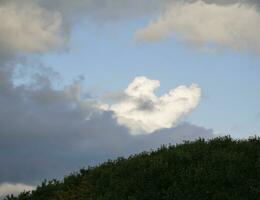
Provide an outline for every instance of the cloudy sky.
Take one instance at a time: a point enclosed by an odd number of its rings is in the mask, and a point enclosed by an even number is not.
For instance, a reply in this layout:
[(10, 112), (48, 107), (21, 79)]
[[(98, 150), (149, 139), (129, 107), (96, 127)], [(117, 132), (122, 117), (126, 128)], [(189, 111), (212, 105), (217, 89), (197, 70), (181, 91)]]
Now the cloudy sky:
[(82, 167), (99, 163), (105, 160), (156, 148), (163, 144), (173, 144), (202, 137), (209, 138), (228, 134), (235, 138), (243, 138), (254, 135), (260, 135), (260, 5), (259, 0), (101, 0), (0, 0), (0, 163), (0, 197), (6, 194), (32, 189), (44, 179), (59, 178)]

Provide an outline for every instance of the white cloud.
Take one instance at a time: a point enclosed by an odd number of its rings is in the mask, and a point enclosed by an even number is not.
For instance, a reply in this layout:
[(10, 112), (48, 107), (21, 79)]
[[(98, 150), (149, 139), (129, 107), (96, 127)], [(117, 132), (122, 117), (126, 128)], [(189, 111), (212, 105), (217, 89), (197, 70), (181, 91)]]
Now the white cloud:
[(53, 11), (48, 10), (40, 6), (36, 2), (30, 1), (25, 1), (21, 2), (17, 1), (7, 1), (0, 4), (0, 43), (1, 49), (6, 49), (10, 51), (16, 51), (24, 53), (27, 52), (42, 52), (58, 48), (64, 45), (66, 39), (65, 38), (62, 32), (62, 25), (63, 21), (61, 13)]
[(260, 28), (259, 24), (260, 18), (260, 14), (257, 9), (256, 6), (238, 3), (227, 5), (208, 4), (202, 1), (197, 1), (192, 3), (175, 3), (162, 15), (156, 20), (151, 22), (148, 26), (138, 31), (136, 35), (137, 40), (148, 41), (156, 41), (174, 36), (182, 39), (187, 42), (193, 43), (204, 46), (210, 43), (222, 47), (228, 47), (237, 50), (251, 50), (259, 52), (260, 50)]
[(139, 134), (143, 132), (148, 134), (160, 129), (173, 127), (181, 117), (190, 112), (197, 106), (200, 100), (201, 94), (201, 90), (198, 85), (194, 84), (190, 86), (186, 86), (182, 85), (170, 91), (166, 94), (160, 97), (157, 97), (154, 92), (160, 86), (160, 82), (157, 80), (151, 80), (145, 77), (136, 77), (132, 83), (128, 87), (124, 92), (125, 97), (117, 103), (110, 106), (110, 110), (113, 111), (118, 123), (127, 127), (131, 130), (132, 134)]
[[(56, 88), (51, 80), (51, 72), (40, 73), (40, 79), (27, 86), (23, 86), (15, 87), (12, 83), (12, 73), (0, 68), (0, 125), (1, 129), (0, 140), (0, 158), (1, 162), (0, 179), (0, 183), (24, 183), (31, 184), (38, 183), (45, 179), (61, 178), (65, 175), (77, 170), (79, 166), (87, 166), (100, 163), (109, 158), (111, 159), (121, 156), (125, 156), (151, 149), (157, 149), (161, 144), (179, 143), (185, 140), (193, 140), (199, 137), (208, 138), (213, 137), (213, 130), (186, 123), (179, 123), (175, 128), (158, 130), (153, 134), (149, 134), (136, 137), (131, 134), (125, 124), (122, 126), (118, 125), (117, 120), (110, 111), (90, 97), (93, 96), (86, 92), (81, 85), (83, 79), (81, 78), (70, 85), (60, 88)], [(178, 91), (172, 93), (176, 96), (167, 94), (163, 96), (169, 98), (169, 102), (155, 96), (156, 103), (150, 103), (149, 100), (152, 99), (153, 87), (159, 86), (159, 82), (144, 78), (137, 78), (144, 83), (136, 84), (131, 84), (127, 90), (122, 95), (118, 95), (112, 100), (124, 105), (127, 101), (138, 104), (138, 109), (134, 109), (136, 113), (156, 107), (163, 109), (167, 109), (175, 115), (177, 111), (173, 110), (173, 104), (181, 111), (187, 111), (184, 106), (186, 100), (186, 108), (191, 107), (191, 101), (195, 101), (199, 89), (194, 86), (193, 90), (189, 87), (182, 86)], [(142, 127), (147, 123), (150, 127), (155, 127), (154, 122), (151, 123), (142, 118), (140, 124), (136, 123), (133, 114), (129, 112), (130, 120), (132, 120), (134, 125)], [(160, 111), (151, 110), (152, 119), (158, 120)], [(165, 123), (165, 119), (169, 118), (168, 113), (162, 109), (164, 116), (156, 122)], [(6, 191), (6, 186), (2, 188), (2, 193)], [(143, 116), (148, 118), (148, 114), (144, 113)], [(148, 100), (142, 102), (141, 97)], [(37, 83), (37, 89), (33, 83)], [(129, 113), (122, 113), (126, 115)], [(161, 126), (165, 124), (158, 124)]]
[(26, 191), (30, 191), (34, 189), (34, 187), (32, 186), (27, 185), (18, 183), (17, 184), (3, 183), (4, 184), (0, 184), (0, 197), (2, 197), (12, 194), (16, 195), (20, 193), (21, 192)]

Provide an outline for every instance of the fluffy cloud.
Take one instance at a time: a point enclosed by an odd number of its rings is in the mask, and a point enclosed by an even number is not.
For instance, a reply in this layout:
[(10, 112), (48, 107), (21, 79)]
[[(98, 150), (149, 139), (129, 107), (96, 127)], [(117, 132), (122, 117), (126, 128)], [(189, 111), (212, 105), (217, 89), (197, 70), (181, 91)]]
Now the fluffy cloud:
[[(19, 54), (42, 53), (44, 52), (65, 50), (69, 47), (68, 42), (70, 38), (70, 34), (75, 24), (84, 19), (91, 19), (94, 23), (98, 20), (103, 21), (122, 19), (126, 19), (130, 15), (135, 16), (132, 11), (137, 11), (139, 16), (147, 12), (143, 1), (138, 6), (136, 3), (129, 1), (124, 1), (104, 0), (100, 1), (88, 0), (77, 0), (73, 1), (63, 0), (22, 0), (24, 1), (16, 0), (1, 0), (0, 3), (0, 61), (9, 61)], [(140, 6), (140, 11), (138, 11)]]
[(61, 13), (54, 11), (50, 11), (40, 6), (35, 2), (26, 0), (22, 2), (16, 1), (2, 1), (0, 4), (0, 43), (1, 49), (6, 49), (6, 51), (10, 51), (23, 53), (27, 53), (42, 52), (60, 48), (65, 44), (66, 38), (64, 33), (62, 29), (63, 21)]
[(15, 195), (20, 193), (20, 192), (33, 190), (34, 188), (35, 187), (23, 184), (18, 184), (2, 183), (4, 184), (0, 184), (0, 198), (5, 196), (9, 194), (13, 194)]
[[(24, 183), (30, 185), (34, 185), (46, 178), (61, 177), (66, 174), (85, 166), (96, 164), (109, 158), (114, 158), (118, 156), (126, 156), (130, 154), (159, 147), (162, 144), (181, 142), (183, 140), (192, 140), (199, 137), (213, 137), (213, 131), (205, 128), (186, 123), (181, 123), (177, 126), (169, 129), (160, 129), (151, 134), (133, 136), (126, 127), (118, 124), (113, 112), (108, 110), (106, 111), (98, 109), (99, 103), (89, 97), (88, 93), (84, 92), (81, 81), (79, 80), (61, 89), (55, 89), (48, 80), (50, 76), (47, 74), (41, 76), (37, 82), (37, 87), (30, 86), (14, 86), (11, 79), (12, 73), (9, 68), (0, 69), (0, 125), (1, 129), (0, 138), (0, 160), (2, 160), (0, 174), (0, 183), (8, 182), (11, 183)], [(152, 99), (153, 84), (158, 86), (158, 81), (146, 80), (152, 85), (143, 87), (143, 92), (144, 98)], [(134, 90), (134, 87), (130, 87), (126, 90), (139, 101), (141, 94)], [(179, 91), (190, 93), (190, 89), (185, 87)], [(150, 107), (140, 106), (146, 109)], [(188, 99), (187, 105), (191, 103)], [(159, 97), (155, 97), (159, 102)]]
[(128, 87), (124, 92), (125, 97), (119, 102), (111, 106), (110, 110), (114, 112), (116, 118), (118, 123), (126, 126), (131, 129), (133, 134), (139, 134), (143, 132), (147, 133), (151, 133), (157, 130), (165, 128), (170, 128), (176, 125), (176, 123), (181, 117), (190, 112), (197, 106), (200, 100), (201, 94), (201, 90), (195, 83), (190, 86), (180, 86), (170, 91), (166, 94), (160, 97), (157, 97), (154, 92), (160, 86), (160, 82), (157, 80), (151, 80), (145, 77), (137, 77)]
[(201, 1), (193, 0), (184, 0), (180, 1), (174, 0), (126, 0), (122, 1), (118, 0), (77, 0), (73, 1), (65, 0), (23, 0), (25, 1), (13, 0), (11, 1), (3, 0), (0, 3), (0, 58), (16, 54), (17, 52), (24, 53), (28, 53), (43, 52), (62, 49), (67, 46), (72, 28), (77, 23), (83, 19), (91, 20), (92, 23), (100, 24), (100, 21), (105, 22), (119, 20), (126, 20), (130, 18), (139, 18), (144, 16), (153, 18), (158, 17), (157, 20), (150, 23), (148, 26), (137, 32), (136, 37), (140, 40), (152, 41), (175, 35), (179, 36), (186, 41), (203, 44), (211, 42), (221, 46), (226, 46), (237, 49), (247, 49), (259, 51), (260, 42), (258, 37), (259, 33), (258, 23), (259, 19), (259, 1), (255, 0), (205, 0)]
[(230, 4), (214, 4), (214, 0), (211, 4), (206, 3), (203, 1), (196, 1), (191, 3), (175, 3), (161, 16), (157, 20), (153, 21), (146, 27), (140, 30), (136, 33), (136, 37), (138, 40), (151, 41), (155, 41), (174, 36), (182, 39), (187, 42), (203, 46), (210, 44), (213, 44), (222, 47), (228, 47), (237, 50), (248, 50), (260, 52), (260, 26), (258, 26), (260, 19), (260, 13), (254, 5), (238, 3)]
[[(89, 94), (84, 91), (81, 80), (77, 80), (71, 84), (56, 90), (51, 81), (52, 74), (48, 74), (49, 70), (37, 72), (32, 84), (14, 86), (13, 78), (16, 61), (14, 57), (19, 54), (27, 54), (52, 51), (62, 48), (66, 44), (74, 17), (78, 14), (101, 19), (124, 18), (125, 8), (128, 12), (127, 16), (135, 16), (138, 9), (138, 16), (147, 13), (156, 8), (151, 3), (146, 11), (147, 0), (143, 0), (140, 4), (136, 1), (118, 1), (110, 0), (98, 1), (88, 0), (82, 1), (78, 0), (72, 1), (55, 0), (51, 1), (45, 0), (1, 0), (0, 5), (0, 105), (0, 158), (1, 162), (0, 179), (0, 196), (9, 193), (14, 193), (24, 190), (31, 190), (32, 186), (47, 178), (59, 178), (81, 167), (96, 164), (110, 158), (114, 158), (118, 156), (123, 156), (158, 147), (162, 144), (175, 143), (185, 140), (192, 140), (199, 137), (209, 138), (214, 136), (213, 130), (187, 123), (181, 123), (175, 127), (171, 127), (182, 115), (189, 112), (195, 107), (196, 94), (200, 94), (200, 90), (195, 84), (189, 87), (182, 86), (161, 97), (156, 97), (153, 92), (160, 82), (146, 79), (145, 84), (137, 85), (136, 89), (133, 82), (124, 93), (122, 101), (108, 107), (90, 98)], [(137, 123), (133, 112), (129, 121), (143, 131), (156, 132), (146, 135), (134, 136), (129, 132), (129, 124), (118, 124), (123, 113), (116, 108), (128, 103), (132, 104), (135, 113), (144, 117), (151, 111), (151, 120), (155, 119), (164, 114), (167, 118), (158, 123), (146, 121), (142, 118), (141, 122)], [(170, 116), (166, 110), (166, 106), (173, 106), (173, 102), (176, 108), (171, 110), (175, 117)], [(153, 130), (142, 127), (152, 125)], [(118, 7), (114, 10), (115, 1)], [(157, 109), (163, 109), (162, 113)]]

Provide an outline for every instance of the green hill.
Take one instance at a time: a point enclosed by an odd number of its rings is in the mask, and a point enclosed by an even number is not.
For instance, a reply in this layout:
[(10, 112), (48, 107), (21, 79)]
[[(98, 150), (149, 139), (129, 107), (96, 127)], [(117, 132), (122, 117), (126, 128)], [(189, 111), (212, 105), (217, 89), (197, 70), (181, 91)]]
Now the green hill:
[(54, 180), (49, 182), (45, 181), (35, 191), (22, 193), (18, 197), (8, 196), (5, 200), (230, 200), (260, 200), (260, 138), (251, 138), (247, 140), (233, 140), (229, 137), (223, 137), (207, 141), (200, 139), (194, 142), (185, 142), (180, 145), (163, 146), (159, 149), (155, 151), (147, 152), (132, 156), (127, 159), (119, 158), (115, 161), (110, 160), (97, 167), (90, 167), (66, 177), (61, 181)]

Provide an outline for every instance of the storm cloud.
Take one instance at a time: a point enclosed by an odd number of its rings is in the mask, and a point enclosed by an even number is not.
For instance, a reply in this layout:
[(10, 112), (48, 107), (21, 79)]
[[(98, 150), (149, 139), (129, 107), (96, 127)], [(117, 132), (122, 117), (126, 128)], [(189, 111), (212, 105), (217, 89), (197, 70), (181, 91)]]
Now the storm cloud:
[(90, 98), (83, 90), (80, 81), (76, 81), (70, 85), (58, 90), (53, 88), (52, 84), (46, 84), (46, 80), (41, 85), (40, 78), (37, 89), (26, 86), (14, 86), (10, 78), (11, 74), (10, 70), (2, 70), (0, 82), (0, 125), (1, 129), (0, 150), (1, 165), (0, 176), (0, 182), (34, 184), (45, 178), (49, 178), (60, 177), (72, 171), (84, 166), (96, 164), (109, 158), (114, 158), (118, 156), (126, 156), (130, 154), (159, 147), (162, 144), (181, 142), (182, 140), (193, 139), (200, 137), (208, 138), (213, 137), (213, 130), (185, 123), (180, 123), (177, 127), (168, 129), (162, 129), (149, 135), (145, 135), (135, 136), (131, 134), (128, 128), (118, 124), (111, 111), (106, 111), (98, 109), (99, 102)]

